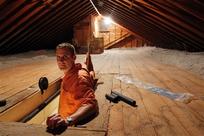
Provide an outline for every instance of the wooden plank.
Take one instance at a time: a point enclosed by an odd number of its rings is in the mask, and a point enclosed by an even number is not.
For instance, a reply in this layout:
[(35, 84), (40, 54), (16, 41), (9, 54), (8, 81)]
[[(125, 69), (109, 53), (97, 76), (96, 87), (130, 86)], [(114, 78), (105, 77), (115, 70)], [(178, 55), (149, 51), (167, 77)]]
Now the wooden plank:
[(101, 70), (100, 69), (100, 73), (105, 74), (109, 73), (113, 73), (114, 72), (112, 68), (113, 61), (112, 58), (113, 54), (112, 53), (108, 53), (107, 51), (108, 55), (107, 60), (104, 61), (107, 61), (103, 63), (103, 66)]
[[(194, 95), (192, 99), (194, 101), (190, 102), (187, 106), (191, 109), (188, 110), (192, 109), (192, 113), (193, 111), (195, 115), (199, 117), (204, 118), (204, 109), (199, 107), (203, 107), (204, 106), (203, 99), (204, 94), (203, 90), (204, 86), (202, 83), (204, 80), (193, 74), (185, 70), (179, 69), (175, 67), (171, 66), (168, 66), (168, 70), (165, 70), (165, 68), (160, 68), (158, 67), (162, 67), (162, 65), (159, 66), (154, 64), (151, 64), (152, 68), (155, 72), (153, 72), (159, 76), (161, 81), (159, 82), (165, 81), (169, 81), (167, 82), (166, 83), (166, 88), (176, 93), (190, 93), (193, 95)], [(159, 70), (157, 69), (159, 68)], [(196, 113), (197, 111), (197, 115)]]
[(98, 102), (99, 108), (99, 115), (93, 120), (85, 125), (88, 128), (95, 128), (101, 130), (107, 131), (108, 127), (109, 115), (110, 109), (110, 105), (108, 101), (106, 100), (105, 95), (106, 93), (110, 93), (110, 92), (112, 88), (112, 75), (108, 75), (104, 74), (106, 75), (101, 75), (98, 81), (98, 83), (103, 83), (98, 85), (95, 94), (96, 98)]
[[(120, 102), (117, 104), (113, 104), (113, 107), (111, 108), (109, 125), (109, 129), (108, 134), (111, 135), (155, 135), (155, 133), (147, 114), (145, 110), (145, 108), (141, 108), (140, 107), (139, 112), (137, 108), (130, 107), (129, 105), (122, 103), (124, 102)], [(114, 78), (113, 81), (113, 89), (114, 89), (128, 96), (132, 96), (132, 98), (138, 98), (138, 96), (132, 90), (127, 92), (127, 88), (126, 88), (124, 83), (122, 83)], [(130, 72), (129, 68), (130, 62), (126, 55), (122, 54), (119, 55), (118, 58), (120, 60), (119, 65), (120, 63), (120, 74), (130, 74)], [(137, 115), (139, 114), (140, 116)]]
[[(183, 131), (185, 135), (199, 135), (199, 136), (203, 134), (204, 132), (203, 126), (199, 124), (202, 124), (202, 118), (197, 115), (190, 110), (185, 104), (178, 102), (173, 101), (163, 97), (159, 98), (162, 99), (163, 103), (165, 103), (166, 106), (162, 106), (166, 108), (162, 108), (167, 110), (169, 110), (170, 114), (172, 114), (175, 119), (176, 117), (176, 121), (173, 121), (176, 123), (177, 121), (180, 125), (185, 131)], [(159, 78), (161, 82), (159, 83), (162, 84), (168, 89), (169, 89), (168, 82), (167, 83), (164, 81), (172, 80), (161, 72), (161, 69), (159, 73), (158, 71), (154, 71), (154, 67), (153, 63), (151, 66), (152, 66), (151, 70), (146, 68), (149, 73), (150, 74), (154, 74), (155, 78)], [(155, 98), (156, 99), (151, 99), (155, 101), (153, 102), (160, 100)], [(162, 64), (158, 65), (156, 66), (158, 67)], [(185, 75), (188, 76), (188, 75), (189, 74)], [(159, 104), (160, 103), (156, 104), (159, 105)], [(179, 126), (175, 127), (178, 128), (178, 127)], [(167, 66), (166, 69), (168, 68)], [(148, 78), (150, 77), (145, 77)], [(149, 96), (151, 96), (150, 94)], [(171, 88), (170, 89), (171, 91)]]
[[(203, 107), (204, 107), (204, 101), (203, 103), (204, 93), (203, 91), (204, 85), (201, 83), (204, 82), (204, 81), (196, 76), (191, 74), (189, 74), (183, 70), (184, 71), (178, 72), (180, 73), (175, 72), (175, 74), (165, 73), (165, 75), (167, 75), (171, 81), (171, 83), (167, 85), (170, 89), (171, 90), (176, 91), (174, 92), (190, 93), (194, 95), (193, 100), (194, 101), (192, 101), (186, 105), (186, 106), (190, 108), (192, 113), (194, 113), (197, 117), (202, 118), (204, 119), (204, 108), (200, 108)], [(180, 74), (181, 73), (183, 74)], [(175, 76), (176, 75), (178, 76)]]
[[(136, 90), (139, 91), (140, 95), (141, 96), (147, 111), (149, 117), (153, 126), (154, 130), (156, 131), (156, 135), (188, 135), (188, 134), (181, 124), (177, 121), (177, 117), (176, 119), (173, 113), (172, 115), (171, 109), (161, 98), (161, 96), (157, 95), (154, 94), (146, 90), (137, 88), (139, 89)], [(143, 75), (143, 72), (140, 72), (141, 75)], [(133, 70), (132, 70), (133, 72), (135, 71)], [(150, 78), (148, 77), (147, 77), (145, 78)], [(134, 66), (133, 68), (135, 68)], [(147, 70), (146, 72), (148, 72)], [(144, 64), (144, 61), (143, 62)]]
[[(3, 136), (13, 135), (18, 136), (26, 135), (27, 136), (31, 136), (35, 135), (40, 136), (53, 136), (53, 134), (47, 132), (46, 126), (40, 125), (28, 124), (24, 123), (8, 122), (0, 122), (0, 135)], [(82, 129), (74, 128), (70, 127), (63, 132), (56, 135), (63, 136), (71, 136), (75, 135), (86, 136), (104, 136), (105, 134), (105, 132), (97, 130), (91, 129), (93, 130), (87, 129)]]
[(142, 95), (141, 94), (135, 87), (123, 84), (122, 85), (123, 94), (135, 100), (136, 100), (138, 107), (131, 107), (130, 105), (124, 104), (123, 110), (123, 114), (125, 130), (125, 134), (128, 135), (147, 136), (152, 135), (157, 135), (156, 131), (155, 130), (154, 124), (148, 114), (147, 109), (144, 104)]
[[(112, 102), (112, 106), (110, 112), (109, 126), (108, 131), (108, 135), (115, 136), (125, 136), (124, 127), (124, 122), (123, 111), (123, 107), (122, 103), (113, 104)], [(118, 79), (117, 81), (113, 76), (113, 90), (117, 90), (119, 92), (121, 91), (120, 86), (121, 88), (121, 83)]]
[[(24, 94), (21, 94), (14, 96), (15, 98), (12, 97), (7, 100), (11, 103), (9, 103), (1, 109), (2, 111), (0, 114), (0, 121), (18, 121), (27, 115), (35, 109), (41, 104), (58, 90), (60, 86), (60, 79), (59, 79), (52, 83), (51, 82), (48, 88), (44, 93), (43, 96), (39, 90), (37, 91), (32, 94), (28, 95), (29, 91), (33, 89), (36, 90), (37, 90), (37, 87), (25, 90), (26, 91), (22, 93)], [(19, 114), (16, 114), (17, 113)]]
[[(115, 75), (122, 74), (126, 74), (146, 83), (150, 83), (159, 87), (168, 89), (174, 92), (189, 92), (200, 96), (203, 95), (203, 80), (184, 70), (168, 65), (158, 63), (151, 59), (146, 59), (141, 57), (136, 50), (110, 50), (101, 55), (93, 56), (93, 61), (95, 69), (99, 78), (99, 83), (104, 83), (98, 85), (96, 92), (96, 98), (98, 99), (100, 111), (99, 115), (92, 121), (85, 125), (87, 129), (101, 131), (107, 135), (137, 135), (141, 136), (150, 135), (185, 135), (200, 136), (204, 134), (203, 121), (203, 101), (199, 100), (193, 101), (187, 105), (153, 93), (142, 88), (138, 88), (132, 85), (128, 85), (115, 79)], [(105, 98), (105, 94), (110, 92), (111, 89), (115, 89), (122, 92), (125, 95), (135, 99), (137, 101), (138, 107), (132, 107), (122, 102), (115, 104), (110, 104)], [(77, 62), (83, 62), (84, 58), (84, 55), (79, 55)], [(48, 70), (51, 73), (55, 75), (52, 78), (58, 74)], [(47, 67), (41, 68), (44, 72), (47, 68)], [(25, 75), (30, 81), (31, 77)], [(51, 61), (48, 67), (52, 66)], [(33, 71), (33, 76), (35, 75), (35, 71)], [(19, 81), (24, 79), (18, 78)], [(55, 63), (53, 59), (52, 63)], [(13, 82), (17, 82), (14, 79)]]
[[(148, 112), (147, 107), (146, 107), (143, 99), (145, 99), (135, 86), (126, 84), (122, 82), (121, 84), (121, 88), (124, 95), (136, 100), (137, 107), (131, 107), (130, 105), (124, 104), (123, 109), (123, 114), (125, 130), (125, 134), (128, 135), (149, 136), (150, 135), (157, 135), (156, 131), (155, 130), (154, 124), (151, 119)], [(137, 66), (137, 67), (130, 65), (135, 63), (132, 63), (138, 60), (133, 60), (129, 58), (131, 56), (127, 56), (129, 57), (126, 57), (126, 61), (124, 63), (126, 67), (127, 65), (128, 71), (132, 72), (134, 68), (134, 71), (139, 68), (141, 68)], [(136, 72), (132, 73), (134, 77), (139, 77), (137, 76), (142, 74), (140, 73), (134, 73)]]
[(105, 52), (105, 53), (98, 55), (92, 55), (93, 57), (92, 58), (94, 59), (92, 59), (95, 72), (96, 72), (96, 74), (100, 72), (102, 75), (104, 67), (106, 61), (107, 62), (109, 60), (109, 56), (108, 53)]
[[(168, 134), (174, 133), (180, 135), (185, 134), (189, 135), (188, 131), (185, 130), (185, 127), (183, 127), (183, 123), (180, 123), (180, 120), (178, 120), (173, 111), (171, 113), (172, 107), (165, 103), (164, 98), (165, 100), (167, 99), (160, 96), (153, 96), (156, 94), (152, 94), (144, 90), (141, 91), (148, 94), (142, 94), (145, 95), (145, 96), (143, 100), (144, 101), (146, 102), (145, 106), (147, 106), (148, 112), (150, 112), (151, 119), (154, 121), (153, 123), (156, 128), (158, 134), (162, 134), (164, 132), (170, 133)], [(142, 79), (154, 80), (153, 84), (154, 83), (161, 84), (160, 86), (165, 86), (165, 84), (160, 83), (160, 81), (159, 77), (151, 74), (152, 72), (151, 70), (155, 70), (153, 69), (155, 68), (151, 67), (153, 65), (141, 65), (142, 63), (146, 64), (146, 60), (145, 62), (144, 59), (141, 61), (140, 62), (140, 57), (137, 61), (136, 56), (133, 56), (133, 63), (129, 63), (130, 70), (132, 73), (137, 79), (142, 77)], [(162, 133), (162, 129), (157, 128), (158, 123), (159, 124), (165, 125), (163, 129), (167, 129), (167, 131), (163, 131)], [(157, 71), (161, 71), (161, 68), (158, 68), (158, 70), (153, 72), (157, 72), (157, 73), (154, 74), (159, 75), (162, 73), (160, 73)], [(164, 113), (160, 111), (160, 107), (167, 107), (165, 108), (167, 109), (164, 108)], [(168, 77), (167, 79), (162, 79), (163, 83), (164, 83), (169, 81)], [(160, 116), (160, 119), (154, 118), (153, 114), (158, 115), (159, 118)], [(199, 129), (197, 130), (195, 129), (196, 134), (199, 134)], [(169, 119), (169, 122), (166, 122), (165, 120), (166, 118)], [(130, 58), (126, 57), (126, 60), (130, 60)], [(173, 124), (172, 126), (168, 126), (169, 124), (167, 123)], [(157, 80), (153, 79), (155, 78), (159, 78)], [(157, 106), (155, 106), (151, 105), (153, 104)], [(188, 117), (185, 119), (188, 120)], [(148, 69), (146, 68), (144, 67), (148, 67)], [(165, 67), (166, 69), (169, 67)], [(152, 102), (150, 101), (151, 99), (152, 101)], [(138, 69), (140, 70), (135, 70)], [(143, 74), (146, 73), (148, 74)], [(180, 128), (182, 129), (177, 129)], [(173, 131), (170, 130), (172, 129)]]
[(49, 82), (51, 82), (58, 78), (63, 74), (60, 73), (62, 72), (58, 70), (55, 60), (55, 58), (51, 59), (53, 60), (48, 60), (45, 64), (45, 60), (32, 63), (22, 64), (15, 64), (11, 66), (13, 67), (6, 67), (2, 69), (0, 69), (0, 75), (1, 73), (0, 80), (1, 81), (0, 88), (0, 95), (1, 99), (5, 99), (10, 97), (37, 83), (40, 77), (45, 76), (48, 78)]
[(45, 107), (31, 119), (26, 122), (26, 123), (33, 124), (41, 124), (45, 125), (46, 123), (47, 117), (52, 115), (58, 112), (59, 102), (59, 95), (55, 98)]
[[(120, 74), (131, 74), (128, 66), (129, 65), (131, 64), (129, 60), (126, 59), (128, 58), (124, 55), (126, 54), (120, 54), (119, 58), (120, 62), (120, 66), (119, 64), (120, 70)], [(126, 62), (128, 61), (128, 63)]]

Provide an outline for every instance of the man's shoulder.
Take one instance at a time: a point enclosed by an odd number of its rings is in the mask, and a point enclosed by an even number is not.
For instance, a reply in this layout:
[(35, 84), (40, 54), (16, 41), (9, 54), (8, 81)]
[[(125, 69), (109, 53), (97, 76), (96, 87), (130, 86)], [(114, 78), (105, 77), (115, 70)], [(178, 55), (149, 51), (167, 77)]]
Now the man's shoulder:
[(78, 75), (78, 79), (80, 83), (83, 82), (90, 82), (91, 84), (92, 80), (91, 77), (87, 69), (83, 68), (79, 70)]
[(77, 82), (77, 86), (79, 87), (83, 87), (81, 86), (85, 87), (84, 89), (86, 89), (87, 86), (88, 87), (90, 88), (88, 89), (93, 88), (93, 80), (89, 73), (89, 72), (86, 68), (80, 67), (82, 68), (78, 69), (78, 77), (76, 78), (78, 78), (76, 82)]
[(87, 69), (85, 68), (81, 68), (78, 73), (80, 74), (78, 75), (83, 77), (84, 76), (89, 76), (89, 73)]

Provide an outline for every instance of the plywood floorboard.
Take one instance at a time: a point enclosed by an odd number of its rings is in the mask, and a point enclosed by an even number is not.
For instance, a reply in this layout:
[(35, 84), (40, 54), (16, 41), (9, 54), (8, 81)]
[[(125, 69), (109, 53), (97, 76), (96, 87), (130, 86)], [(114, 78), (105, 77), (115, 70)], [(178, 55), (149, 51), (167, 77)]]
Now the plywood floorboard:
[[(152, 120), (156, 123), (157, 133), (160, 135), (202, 135), (203, 131), (203, 127), (201, 127), (197, 124), (201, 124), (204, 122), (201, 120), (195, 118), (199, 116), (197, 115), (192, 115), (192, 112), (190, 108), (187, 108), (186, 104), (181, 103), (173, 101), (169, 101), (168, 99), (164, 97), (158, 96), (154, 94), (148, 94), (144, 100), (146, 101), (146, 107), (148, 106), (150, 112), (150, 116), (152, 116)], [(155, 79), (156, 78), (160, 81), (157, 83), (160, 87), (164, 86), (163, 87), (170, 90), (173, 90), (173, 88), (169, 87), (168, 84), (171, 80), (169, 77), (162, 73), (162, 71), (155, 70), (154, 66), (151, 62), (150, 64), (152, 65), (147, 65), (143, 67), (145, 70), (145, 75), (143, 70), (139, 72), (144, 75), (144, 79), (151, 79), (152, 77)], [(183, 121), (183, 118), (178, 118), (178, 114), (183, 116), (185, 118)], [(141, 90), (142, 93), (148, 93), (143, 90)], [(167, 101), (174, 104), (173, 105), (168, 103), (165, 101)], [(161, 64), (157, 65), (158, 69)], [(161, 109), (162, 113), (159, 113)], [(177, 76), (177, 75), (172, 74), (172, 75)], [(165, 114), (163, 116), (163, 113), (167, 113)], [(149, 75), (153, 75), (153, 76), (149, 76)], [(191, 117), (189, 116), (193, 116), (193, 118)], [(179, 77), (176, 78), (179, 79)], [(185, 111), (183, 110), (186, 109)], [(198, 117), (201, 118), (203, 117)]]
[[(119, 49), (109, 50), (100, 55), (93, 55), (92, 58), (99, 82), (104, 83), (98, 85), (96, 92), (96, 98), (101, 102), (99, 103), (100, 109), (100, 115), (91, 122), (87, 124), (87, 128), (105, 130), (107, 135), (116, 136), (116, 135), (125, 136), (127, 135), (132, 136), (147, 136), (152, 135), (167, 136), (189, 136), (202, 136), (204, 133), (204, 89), (204, 80), (190, 72), (174, 66), (162, 64), (155, 61), (150, 58), (143, 58), (138, 54), (136, 49), (131, 50)], [(14, 68), (4, 70), (0, 70), (0, 74), (5, 74), (1, 76), (0, 97), (7, 93), (13, 95), (31, 85), (36, 84), (36, 80), (41, 76), (50, 76), (54, 79), (60, 76), (60, 72), (57, 69), (55, 60), (51, 60), (46, 64), (40, 63), (31, 65), (17, 66), (17, 73)], [(173, 100), (163, 96), (156, 94), (134, 85), (127, 84), (114, 78), (120, 74), (124, 74), (145, 83), (149, 83), (155, 86), (167, 89), (175, 93), (190, 93), (196, 96), (199, 100), (194, 100), (187, 104)], [(138, 107), (132, 107), (122, 102), (116, 104), (110, 103), (105, 98), (105, 94), (110, 92), (112, 90), (116, 90), (127, 96), (128, 96), (136, 100)], [(77, 62), (84, 62), (84, 55), (79, 55)], [(6, 82), (14, 83), (17, 85), (13, 85)], [(14, 75), (12, 76), (8, 76), (8, 74)], [(17, 90), (12, 92), (15, 88)], [(10, 77), (6, 78), (6, 76)]]
[(37, 62), (30, 64), (26, 64), (18, 65), (4, 69), (1, 69), (0, 72), (0, 79), (1, 83), (0, 86), (0, 97), (1, 99), (5, 99), (14, 95), (33, 85), (37, 84), (40, 77), (45, 76), (48, 78), (49, 82), (51, 82), (58, 78), (62, 75), (60, 71), (57, 68), (56, 63), (53, 62), (55, 61), (46, 61), (48, 62), (40, 61), (42, 62)]
[(0, 122), (0, 136), (9, 136), (7, 135), (14, 136), (24, 136), (22, 135), (29, 136), (52, 136), (56, 135), (65, 136), (104, 136), (105, 134), (105, 132), (97, 130), (80, 129), (74, 128), (70, 128), (61, 133), (56, 134), (48, 133), (46, 130), (46, 126), (39, 125), (33, 124), (16, 123), (12, 122)]

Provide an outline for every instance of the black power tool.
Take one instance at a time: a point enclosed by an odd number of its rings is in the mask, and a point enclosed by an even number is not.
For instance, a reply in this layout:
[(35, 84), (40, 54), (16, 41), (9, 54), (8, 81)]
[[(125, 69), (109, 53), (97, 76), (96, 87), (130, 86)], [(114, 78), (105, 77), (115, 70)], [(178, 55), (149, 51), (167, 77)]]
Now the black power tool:
[(107, 94), (105, 95), (106, 99), (107, 99), (114, 103), (118, 103), (120, 100), (132, 106), (136, 107), (137, 105), (136, 106), (136, 101), (126, 96), (122, 95), (122, 94), (115, 91), (112, 91), (111, 94)]

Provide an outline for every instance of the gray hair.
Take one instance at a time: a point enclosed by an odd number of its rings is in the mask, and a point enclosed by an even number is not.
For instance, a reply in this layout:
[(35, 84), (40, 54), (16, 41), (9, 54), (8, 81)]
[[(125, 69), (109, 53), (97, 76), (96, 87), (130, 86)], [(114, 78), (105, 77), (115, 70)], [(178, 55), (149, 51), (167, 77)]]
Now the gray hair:
[(75, 49), (73, 45), (69, 43), (62, 43), (58, 45), (57, 45), (56, 49), (60, 49), (65, 48), (69, 50), (72, 55), (75, 55), (76, 53)]

